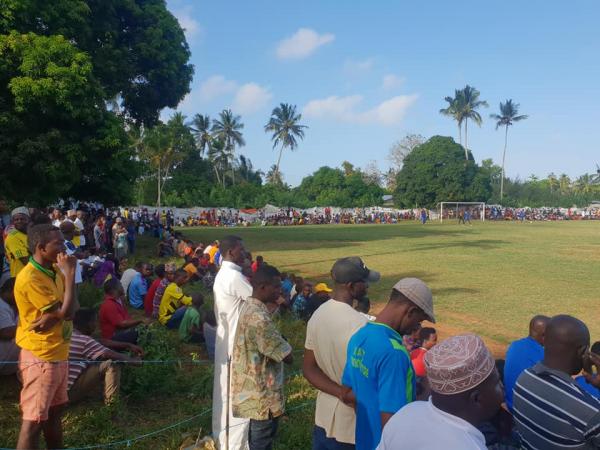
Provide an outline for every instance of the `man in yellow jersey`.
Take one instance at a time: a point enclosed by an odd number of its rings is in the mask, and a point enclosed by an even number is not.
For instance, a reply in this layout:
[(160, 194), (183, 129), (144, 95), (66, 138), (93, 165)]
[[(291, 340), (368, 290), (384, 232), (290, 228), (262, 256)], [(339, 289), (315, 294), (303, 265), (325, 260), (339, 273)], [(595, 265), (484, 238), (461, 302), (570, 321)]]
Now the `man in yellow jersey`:
[(38, 449), (39, 438), (42, 431), (48, 448), (62, 448), (63, 441), (61, 419), (62, 410), (67, 402), (69, 344), (72, 330), (72, 319), (79, 306), (75, 294), (75, 278), (76, 258), (65, 254), (64, 238), (59, 229), (50, 224), (41, 224), (30, 227), (28, 235), (29, 249), (32, 256), (17, 277), (14, 290), (15, 299), (19, 313), (19, 322), (16, 332), (16, 343), (21, 349), (19, 365), (23, 385), (20, 400), (22, 424), (16, 449)]
[(9, 231), (5, 240), (5, 253), (10, 266), (10, 276), (15, 278), (27, 263), (29, 256), (27, 232), (27, 228), (29, 223), (29, 210), (25, 207), (20, 207), (14, 209), (11, 213), (11, 222), (14, 228)]

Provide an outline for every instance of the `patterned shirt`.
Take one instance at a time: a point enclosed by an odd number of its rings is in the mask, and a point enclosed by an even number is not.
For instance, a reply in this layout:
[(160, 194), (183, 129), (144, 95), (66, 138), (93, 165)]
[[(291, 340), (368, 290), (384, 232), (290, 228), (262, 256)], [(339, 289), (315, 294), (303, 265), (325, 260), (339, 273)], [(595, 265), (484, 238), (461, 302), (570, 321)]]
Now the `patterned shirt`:
[(68, 389), (70, 389), (79, 377), (88, 367), (91, 363), (82, 361), (98, 360), (108, 349), (91, 337), (81, 333), (76, 329), (74, 329), (71, 339), (69, 350), (69, 364), (68, 385)]
[(600, 401), (587, 393), (565, 373), (546, 367), (542, 362), (524, 371), (518, 378), (513, 393), (514, 418), (523, 449), (548, 450), (570, 449), (574, 450), (595, 449), (600, 448)]
[(161, 301), (165, 291), (170, 282), (165, 276), (160, 282), (160, 283), (156, 289), (153, 300), (152, 317), (154, 318), (158, 318)]
[(232, 363), (232, 416), (257, 420), (266, 420), (272, 417), (281, 416), (284, 412), (283, 377), (283, 359), (291, 353), (292, 347), (282, 336), (272, 320), (265, 304), (250, 296), (242, 307), (235, 336)]

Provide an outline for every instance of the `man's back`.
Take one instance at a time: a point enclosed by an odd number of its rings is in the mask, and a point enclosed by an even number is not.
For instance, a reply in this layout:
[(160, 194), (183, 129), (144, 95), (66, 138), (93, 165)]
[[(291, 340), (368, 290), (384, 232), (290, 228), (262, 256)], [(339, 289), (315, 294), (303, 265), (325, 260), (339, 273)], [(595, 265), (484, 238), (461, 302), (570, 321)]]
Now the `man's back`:
[(540, 363), (522, 372), (514, 388), (513, 411), (518, 432), (527, 449), (551, 450), (568, 449), (594, 449), (600, 447), (600, 402), (582, 389), (565, 373), (551, 369)]
[[(348, 304), (334, 300), (329, 300), (316, 311), (308, 322), (305, 348), (314, 352), (316, 362), (321, 370), (332, 380), (340, 385), (346, 361), (346, 351), (348, 342), (353, 334), (368, 321)], [(326, 431), (328, 437), (332, 436), (340, 442), (354, 443), (355, 418), (354, 410), (341, 402), (336, 398), (319, 390), (316, 404), (315, 423)]]
[(512, 410), (513, 404), (513, 388), (519, 376), (524, 370), (533, 366), (542, 360), (544, 356), (544, 348), (536, 341), (531, 336), (512, 342), (507, 351), (505, 360), (504, 373), (505, 398), (507, 406)]

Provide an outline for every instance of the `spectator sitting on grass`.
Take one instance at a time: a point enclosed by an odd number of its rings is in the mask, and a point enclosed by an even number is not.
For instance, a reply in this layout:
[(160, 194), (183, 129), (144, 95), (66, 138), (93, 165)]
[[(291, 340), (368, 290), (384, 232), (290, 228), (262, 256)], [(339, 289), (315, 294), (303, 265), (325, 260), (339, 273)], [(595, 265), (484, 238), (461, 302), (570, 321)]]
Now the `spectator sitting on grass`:
[(174, 276), (176, 269), (175, 263), (166, 263), (165, 266), (165, 276), (160, 283), (156, 289), (152, 303), (152, 318), (157, 319), (159, 314), (160, 304), (165, 291), (168, 285), (174, 280)]
[(184, 295), (181, 287), (187, 282), (188, 278), (187, 272), (182, 269), (178, 269), (175, 273), (173, 281), (166, 288), (160, 303), (158, 320), (163, 325), (170, 329), (175, 329), (179, 327), (188, 306), (192, 304), (192, 297)]
[(214, 361), (215, 353), (215, 347), (217, 327), (216, 318), (213, 309), (205, 312), (202, 325), (203, 335), (207, 353), (210, 360)]
[[(600, 399), (600, 389), (587, 381), (585, 375), (578, 375), (575, 379), (576, 383), (583, 389), (590, 394), (599, 399)], [(591, 347), (590, 352), (600, 356), (600, 341), (596, 341)], [(599, 376), (597, 373), (592, 376), (595, 378)]]
[(10, 375), (15, 373), (18, 367), (16, 363), (10, 364), (2, 364), (9, 361), (18, 361), (20, 352), (20, 348), (15, 343), (16, 330), (18, 319), (18, 311), (15, 301), (14, 292), (15, 278), (8, 278), (0, 287), (0, 375)]
[(156, 278), (155, 279), (150, 286), (144, 298), (144, 310), (147, 317), (152, 317), (154, 295), (156, 294), (157, 289), (162, 281), (165, 277), (165, 264), (160, 264), (156, 266), (155, 271)]
[(104, 285), (105, 296), (99, 312), (101, 335), (103, 339), (124, 342), (136, 345), (138, 337), (137, 326), (145, 322), (144, 319), (132, 319), (129, 314), (124, 304), (124, 290), (119, 280), (115, 278), (110, 278)]
[(203, 341), (203, 333), (201, 325), (201, 308), (204, 303), (204, 297), (198, 292), (193, 298), (191, 307), (187, 307), (179, 328), (179, 334), (181, 341), (186, 342), (199, 343)]
[(314, 288), (314, 294), (308, 299), (306, 307), (304, 316), (305, 320), (309, 320), (317, 309), (331, 298), (330, 294), (333, 290), (328, 287), (326, 283), (317, 283)]
[[(108, 405), (117, 399), (120, 386), (120, 368), (115, 361), (121, 361), (140, 364), (139, 357), (130, 357), (125, 354), (117, 352), (103, 345), (91, 337), (97, 326), (97, 316), (95, 310), (88, 308), (78, 310), (73, 321), (74, 328), (69, 349), (69, 363), (68, 390), (69, 402), (73, 403), (82, 399), (94, 390), (96, 386), (103, 383), (104, 401)], [(98, 361), (102, 359), (102, 363), (90, 363), (91, 360)], [(112, 343), (111, 341), (104, 341), (104, 345)], [(121, 347), (121, 343), (115, 343), (117, 347)], [(138, 354), (142, 350), (138, 348)]]
[(199, 259), (194, 257), (195, 258), (191, 258), (190, 262), (186, 264), (183, 268), (188, 275), (188, 281), (193, 282), (200, 280), (203, 274), (199, 270)]
[(148, 283), (147, 279), (152, 275), (153, 267), (150, 263), (138, 263), (136, 266), (136, 273), (130, 283), (128, 292), (129, 304), (136, 309), (143, 309), (145, 296), (148, 290)]
[(426, 376), (426, 368), (424, 362), (424, 358), (427, 351), (437, 344), (437, 334), (435, 328), (429, 327), (420, 328), (419, 335), (419, 339), (421, 343), (421, 346), (410, 353), (411, 361), (417, 377), (422, 378)]

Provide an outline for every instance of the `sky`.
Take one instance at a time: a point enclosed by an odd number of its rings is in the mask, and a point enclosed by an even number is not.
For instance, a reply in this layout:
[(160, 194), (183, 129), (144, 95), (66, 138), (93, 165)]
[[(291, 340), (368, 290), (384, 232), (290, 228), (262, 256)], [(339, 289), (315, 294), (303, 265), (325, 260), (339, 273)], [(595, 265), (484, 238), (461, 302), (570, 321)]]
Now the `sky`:
[[(600, 159), (598, 132), (600, 128), (600, 3), (596, 0), (580, 1), (538, 0), (497, 2), (432, 0), (426, 1), (382, 0), (360, 1), (306, 0), (299, 2), (262, 0), (218, 2), (199, 0), (167, 0), (169, 10), (177, 17), (186, 34), (195, 70), (191, 91), (176, 108), (191, 119), (197, 112), (215, 117), (226, 107), (241, 115), (246, 143), (239, 151), (251, 159), (255, 167), (266, 172), (277, 160), (277, 153), (264, 129), (273, 108), (283, 102), (296, 105), (308, 130), (295, 152), (285, 150), (280, 167), (285, 181), (293, 186), (321, 166), (339, 167), (344, 159), (361, 168), (374, 161), (382, 171), (390, 167), (387, 158), (390, 147), (408, 133), (451, 136), (459, 141), (456, 123), (438, 112), (445, 106), (444, 98), (468, 84), (477, 88), (490, 106), (481, 111), (484, 121), (481, 128), (469, 123), (469, 147), (478, 162), (489, 157), (499, 164), (505, 137), (488, 114), (499, 112), (499, 103), (511, 98), (529, 118), (510, 128), (506, 164), (506, 176), (523, 178), (565, 173), (572, 177), (594, 171)], [(161, 117), (168, 118), (172, 111), (164, 110)]]

